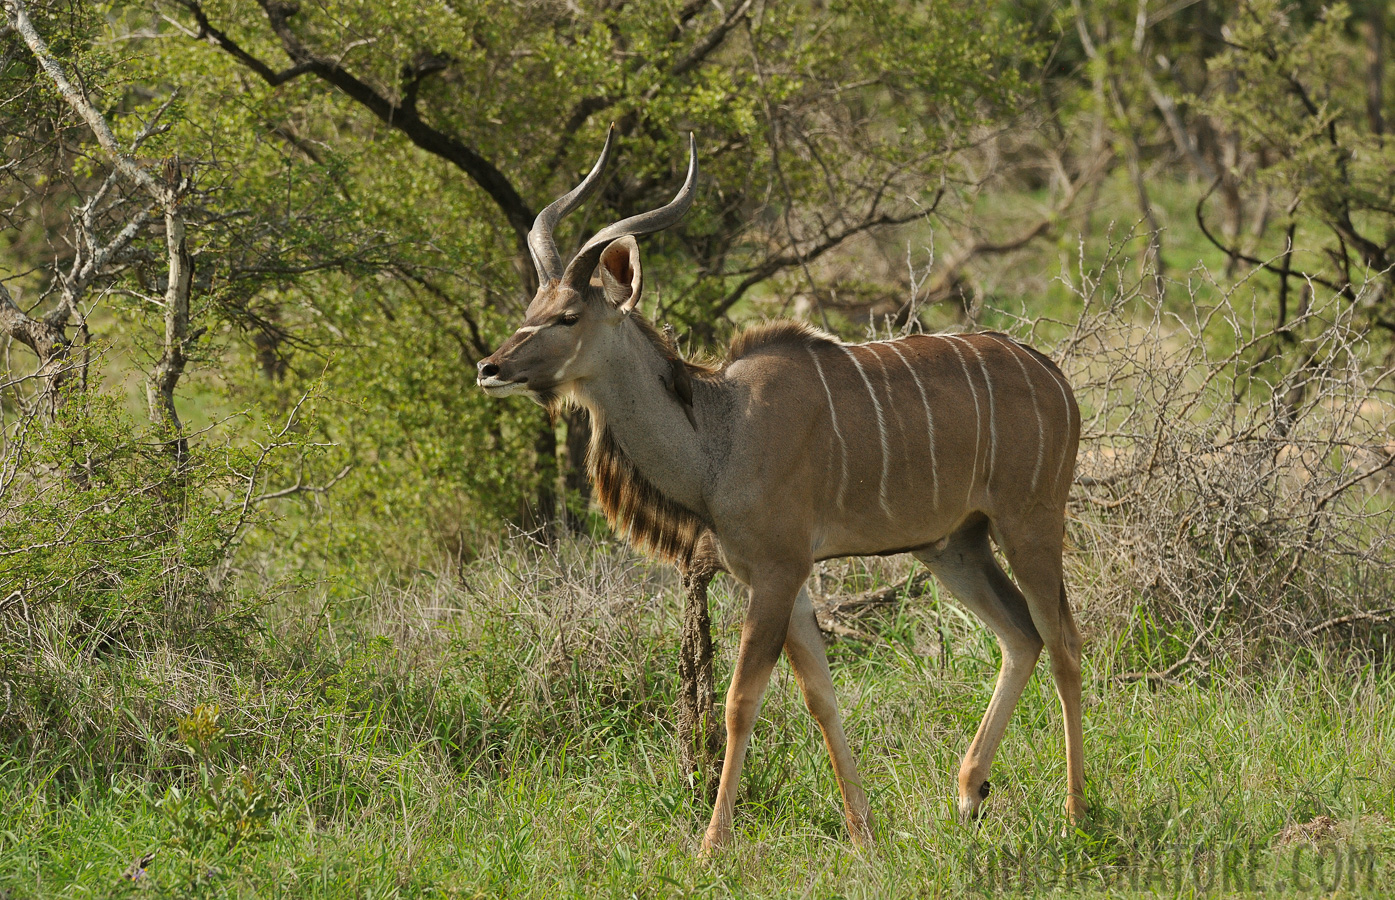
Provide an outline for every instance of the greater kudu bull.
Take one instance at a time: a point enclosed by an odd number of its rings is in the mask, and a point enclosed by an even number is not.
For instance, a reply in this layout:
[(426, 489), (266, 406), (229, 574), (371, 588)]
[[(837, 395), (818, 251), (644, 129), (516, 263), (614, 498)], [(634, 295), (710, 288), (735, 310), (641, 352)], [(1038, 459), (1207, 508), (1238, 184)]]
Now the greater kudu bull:
[[(478, 384), (492, 396), (524, 394), (545, 405), (577, 404), (590, 412), (592, 432), (588, 464), (599, 502), (612, 525), (651, 553), (683, 563), (714, 545), (721, 564), (751, 590), (726, 708), (727, 744), (716, 804), (702, 847), (707, 852), (730, 836), (735, 793), (760, 701), (782, 646), (828, 746), (853, 839), (871, 840), (868, 804), (840, 720), (822, 638), (805, 584), (816, 561), (834, 557), (909, 552), (918, 558), (997, 635), (1003, 660), (991, 702), (959, 769), (959, 813), (971, 819), (988, 793), (991, 760), (1043, 646), (1047, 648), (1064, 715), (1069, 818), (1083, 814), (1080, 641), (1061, 578), (1064, 511), (1076, 457), (1081, 417), (1066, 380), (1051, 360), (1001, 334), (920, 335), (851, 345), (805, 325), (787, 322), (758, 326), (739, 335), (719, 368), (689, 364), (636, 310), (642, 290), (642, 266), (635, 236), (669, 227), (687, 211), (698, 174), (694, 140), (685, 184), (670, 204), (603, 228), (564, 266), (553, 239), (554, 225), (596, 189), (611, 153), (610, 135), (598, 161), (582, 183), (541, 212), (528, 239), (541, 285), (516, 333), (478, 366)], [(1013, 568), (1016, 586), (996, 561), (989, 535)]]

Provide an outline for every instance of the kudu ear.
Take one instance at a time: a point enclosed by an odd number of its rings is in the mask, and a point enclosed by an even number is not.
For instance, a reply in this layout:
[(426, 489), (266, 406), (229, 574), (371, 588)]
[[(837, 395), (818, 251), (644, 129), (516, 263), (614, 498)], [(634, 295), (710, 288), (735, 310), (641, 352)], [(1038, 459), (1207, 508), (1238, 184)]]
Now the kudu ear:
[(621, 312), (627, 314), (635, 308), (640, 298), (642, 289), (642, 270), (637, 242), (633, 236), (626, 235), (618, 238), (610, 243), (600, 255), (599, 267), (604, 293), (609, 302)]

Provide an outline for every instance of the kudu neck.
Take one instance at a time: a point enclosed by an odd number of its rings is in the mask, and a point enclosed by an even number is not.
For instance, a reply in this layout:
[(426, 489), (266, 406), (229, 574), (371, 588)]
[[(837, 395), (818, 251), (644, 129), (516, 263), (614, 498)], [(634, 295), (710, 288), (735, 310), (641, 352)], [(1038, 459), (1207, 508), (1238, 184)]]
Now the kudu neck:
[(701, 410), (696, 410), (696, 429), (671, 388), (670, 362), (632, 319), (623, 320), (603, 349), (604, 361), (599, 374), (578, 385), (577, 398), (591, 411), (593, 427), (606, 428), (640, 474), (666, 497), (705, 518), (707, 514), (702, 481), (707, 468), (703, 451)]

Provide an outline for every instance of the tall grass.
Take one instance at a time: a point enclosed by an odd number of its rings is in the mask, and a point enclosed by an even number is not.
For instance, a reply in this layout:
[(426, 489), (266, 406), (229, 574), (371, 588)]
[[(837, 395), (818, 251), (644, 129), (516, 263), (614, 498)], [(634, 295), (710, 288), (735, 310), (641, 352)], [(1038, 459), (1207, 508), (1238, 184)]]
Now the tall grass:
[[(0, 888), (17, 897), (140, 891), (193, 896), (658, 896), (714, 893), (737, 896), (900, 896), (1047, 887), (1061, 879), (1100, 892), (1149, 878), (1203, 879), (1229, 853), (1260, 879), (1291, 878), (1295, 851), (1303, 878), (1358, 855), (1357, 888), (1395, 884), (1395, 783), (1386, 775), (1395, 759), (1395, 682), (1378, 666), (1353, 674), (1315, 650), (1249, 678), (1220, 677), (1161, 690), (1117, 679), (1128, 661), (1097, 641), (1087, 656), (1086, 719), (1092, 821), (1061, 837), (1062, 761), (1058, 705), (1048, 677), (1031, 684), (1000, 752), (989, 814), (976, 829), (959, 826), (953, 815), (953, 773), (987, 700), (997, 654), (985, 632), (937, 592), (859, 623), (874, 640), (832, 642), (834, 674), (874, 806), (880, 843), (865, 855), (849, 848), (822, 743), (783, 664), (772, 685), (743, 785), (735, 848), (707, 867), (693, 857), (709, 812), (677, 767), (672, 727), (678, 586), (670, 574), (610, 545), (579, 542), (548, 549), (520, 541), (458, 572), (424, 573), (408, 585), (381, 587), (345, 609), (305, 606), (268, 626), (261, 657), (276, 663), (208, 675), (201, 708), (149, 729), (160, 762), (99, 777), (75, 774), (103, 752), (100, 746), (51, 747), (43, 759), (5, 761), (0, 777)], [(180, 812), (229, 805), (199, 775), (200, 747), (190, 728), (214, 702), (222, 708), (208, 770), (269, 794), (279, 811), (230, 848), (238, 810), (200, 832)], [(895, 567), (839, 562), (824, 573), (823, 589), (833, 596), (900, 578)], [(713, 591), (719, 644), (730, 650), (744, 598), (722, 586)], [(138, 882), (121, 879), (133, 861), (158, 848)], [(1299, 828), (1323, 816), (1333, 823), (1309, 836)]]

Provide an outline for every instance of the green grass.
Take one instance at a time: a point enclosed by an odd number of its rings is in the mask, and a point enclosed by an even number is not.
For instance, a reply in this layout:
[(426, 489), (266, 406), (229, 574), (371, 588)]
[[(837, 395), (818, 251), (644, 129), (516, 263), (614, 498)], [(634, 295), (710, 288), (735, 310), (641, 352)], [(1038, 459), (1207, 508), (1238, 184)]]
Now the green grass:
[[(1395, 884), (1395, 675), (1302, 654), (1259, 673), (1220, 671), (1207, 681), (1159, 688), (1117, 682), (1111, 650), (1087, 646), (1086, 753), (1093, 817), (1085, 827), (1062, 836), (1063, 766), (1058, 706), (1044, 666), (1026, 692), (998, 756), (986, 818), (974, 829), (953, 819), (954, 771), (987, 701), (996, 667), (995, 645), (959, 608), (932, 595), (868, 625), (879, 641), (833, 643), (833, 666), (850, 733), (871, 795), (879, 838), (875, 850), (858, 853), (847, 841), (825, 752), (784, 664), (777, 670), (743, 781), (734, 845), (708, 865), (694, 857), (709, 811), (678, 771), (670, 722), (677, 630), (674, 580), (665, 570), (583, 545), (551, 554), (513, 549), (461, 572), (381, 591), (312, 625), (309, 599), (292, 600), (267, 622), (267, 644), (224, 674), (193, 670), (142, 685), (150, 697), (181, 695), (150, 714), (148, 765), (103, 766), (103, 747), (46, 745), (41, 736), (0, 756), (0, 897), (105, 896), (461, 897), (482, 896), (952, 896), (1003, 891), (1185, 896), (1285, 887), (1311, 894), (1331, 884), (1339, 862), (1342, 892), (1375, 895)], [(859, 588), (898, 576), (900, 571), (840, 563), (829, 568), (828, 590)], [(719, 642), (729, 665), (741, 600), (726, 586), (716, 595)], [(221, 737), (200, 746), (196, 718), (187, 714), (189, 697), (222, 705)], [(133, 859), (159, 851), (140, 881), (121, 879)], [(198, 828), (173, 811), (175, 791), (204, 819)], [(274, 816), (244, 815), (251, 796), (273, 803)]]

